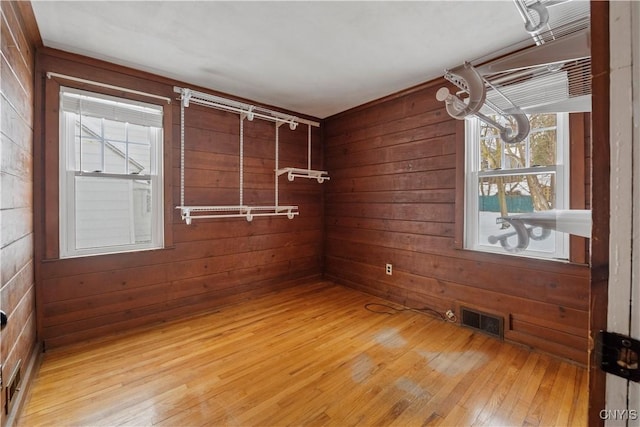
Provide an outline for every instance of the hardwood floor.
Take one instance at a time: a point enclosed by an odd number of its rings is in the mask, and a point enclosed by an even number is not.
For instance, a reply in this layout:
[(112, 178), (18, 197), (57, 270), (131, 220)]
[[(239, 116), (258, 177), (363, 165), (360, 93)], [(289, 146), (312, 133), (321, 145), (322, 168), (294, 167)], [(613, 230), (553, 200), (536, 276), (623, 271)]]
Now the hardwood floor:
[(316, 282), (225, 307), (210, 313), (47, 352), (18, 422), (18, 426), (65, 425), (84, 426), (151, 425), (174, 426), (229, 425), (255, 426), (302, 425), (565, 426), (587, 425), (587, 376), (584, 368), (447, 323), (430, 315), (409, 310), (386, 315), (365, 310), (365, 304), (384, 300), (327, 282)]

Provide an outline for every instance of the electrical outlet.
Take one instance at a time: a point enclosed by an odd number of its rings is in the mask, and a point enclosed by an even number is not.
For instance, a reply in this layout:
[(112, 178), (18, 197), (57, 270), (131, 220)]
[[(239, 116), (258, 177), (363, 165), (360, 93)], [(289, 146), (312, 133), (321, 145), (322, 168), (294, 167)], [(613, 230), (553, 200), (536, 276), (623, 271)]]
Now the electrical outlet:
[(392, 264), (386, 264), (386, 274), (388, 275), (392, 275)]

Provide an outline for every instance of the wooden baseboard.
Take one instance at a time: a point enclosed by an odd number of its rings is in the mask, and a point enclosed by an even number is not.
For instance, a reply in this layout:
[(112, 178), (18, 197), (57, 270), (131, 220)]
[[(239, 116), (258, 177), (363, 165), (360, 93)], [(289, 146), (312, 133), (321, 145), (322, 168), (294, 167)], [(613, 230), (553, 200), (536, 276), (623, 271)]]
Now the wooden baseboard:
[(42, 343), (38, 341), (34, 344), (28, 361), (23, 372), (22, 384), (19, 392), (16, 397), (17, 401), (11, 405), (11, 410), (9, 414), (7, 414), (2, 427), (11, 427), (15, 425), (23, 408), (33, 381), (39, 370), (43, 358)]

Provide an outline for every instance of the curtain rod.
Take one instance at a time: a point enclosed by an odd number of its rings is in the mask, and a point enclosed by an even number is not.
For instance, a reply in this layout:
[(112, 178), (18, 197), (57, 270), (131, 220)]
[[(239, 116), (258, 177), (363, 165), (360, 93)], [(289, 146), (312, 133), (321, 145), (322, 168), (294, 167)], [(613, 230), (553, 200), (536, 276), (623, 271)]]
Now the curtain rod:
[(171, 98), (126, 88), (93, 81), (75, 77), (57, 73), (53, 72), (46, 72), (47, 78), (57, 77), (63, 79), (80, 83), (83, 83), (99, 87), (116, 90), (123, 91), (129, 93), (157, 99), (163, 100), (170, 104), (171, 102)]

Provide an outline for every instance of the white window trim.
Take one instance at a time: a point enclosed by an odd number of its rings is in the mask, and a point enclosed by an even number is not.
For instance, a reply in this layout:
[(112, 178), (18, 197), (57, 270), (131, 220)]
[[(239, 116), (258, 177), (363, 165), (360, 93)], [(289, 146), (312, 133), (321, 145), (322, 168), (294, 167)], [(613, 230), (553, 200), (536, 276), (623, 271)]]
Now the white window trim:
[[(465, 119), (465, 165), (464, 230), (464, 249), (515, 256), (538, 258), (567, 262), (569, 258), (569, 236), (566, 232), (556, 234), (556, 243), (555, 254), (528, 249), (516, 254), (508, 252), (499, 246), (493, 246), (478, 242), (478, 220), (479, 214), (478, 207), (478, 181), (481, 175), (480, 168), (479, 132), (480, 126), (479, 119), (473, 117)], [(557, 165), (543, 168), (536, 168), (536, 171), (556, 170), (556, 209), (569, 209), (570, 197), (570, 141), (569, 118), (568, 113), (558, 113), (556, 127), (557, 149)], [(517, 170), (500, 170), (499, 172), (482, 174), (485, 176), (507, 174), (518, 174)]]
[[(59, 120), (59, 237), (60, 258), (70, 258), (119, 253), (137, 252), (145, 250), (160, 249), (164, 247), (164, 192), (163, 188), (164, 164), (163, 160), (164, 138), (164, 131), (161, 127), (156, 143), (151, 145), (151, 158), (153, 159), (150, 174), (145, 176), (84, 173), (80, 171), (70, 170), (67, 164), (70, 155), (69, 150), (74, 151), (74, 144), (69, 144), (66, 135), (75, 133), (75, 120), (66, 120), (60, 99)], [(75, 222), (75, 177), (82, 176), (98, 176), (104, 179), (116, 178), (121, 179), (150, 179), (152, 191), (152, 211), (151, 242), (138, 244), (116, 245), (93, 248), (85, 248), (79, 249), (75, 247), (76, 237)], [(69, 89), (61, 86), (60, 92)], [(109, 96), (94, 92), (98, 96)]]

